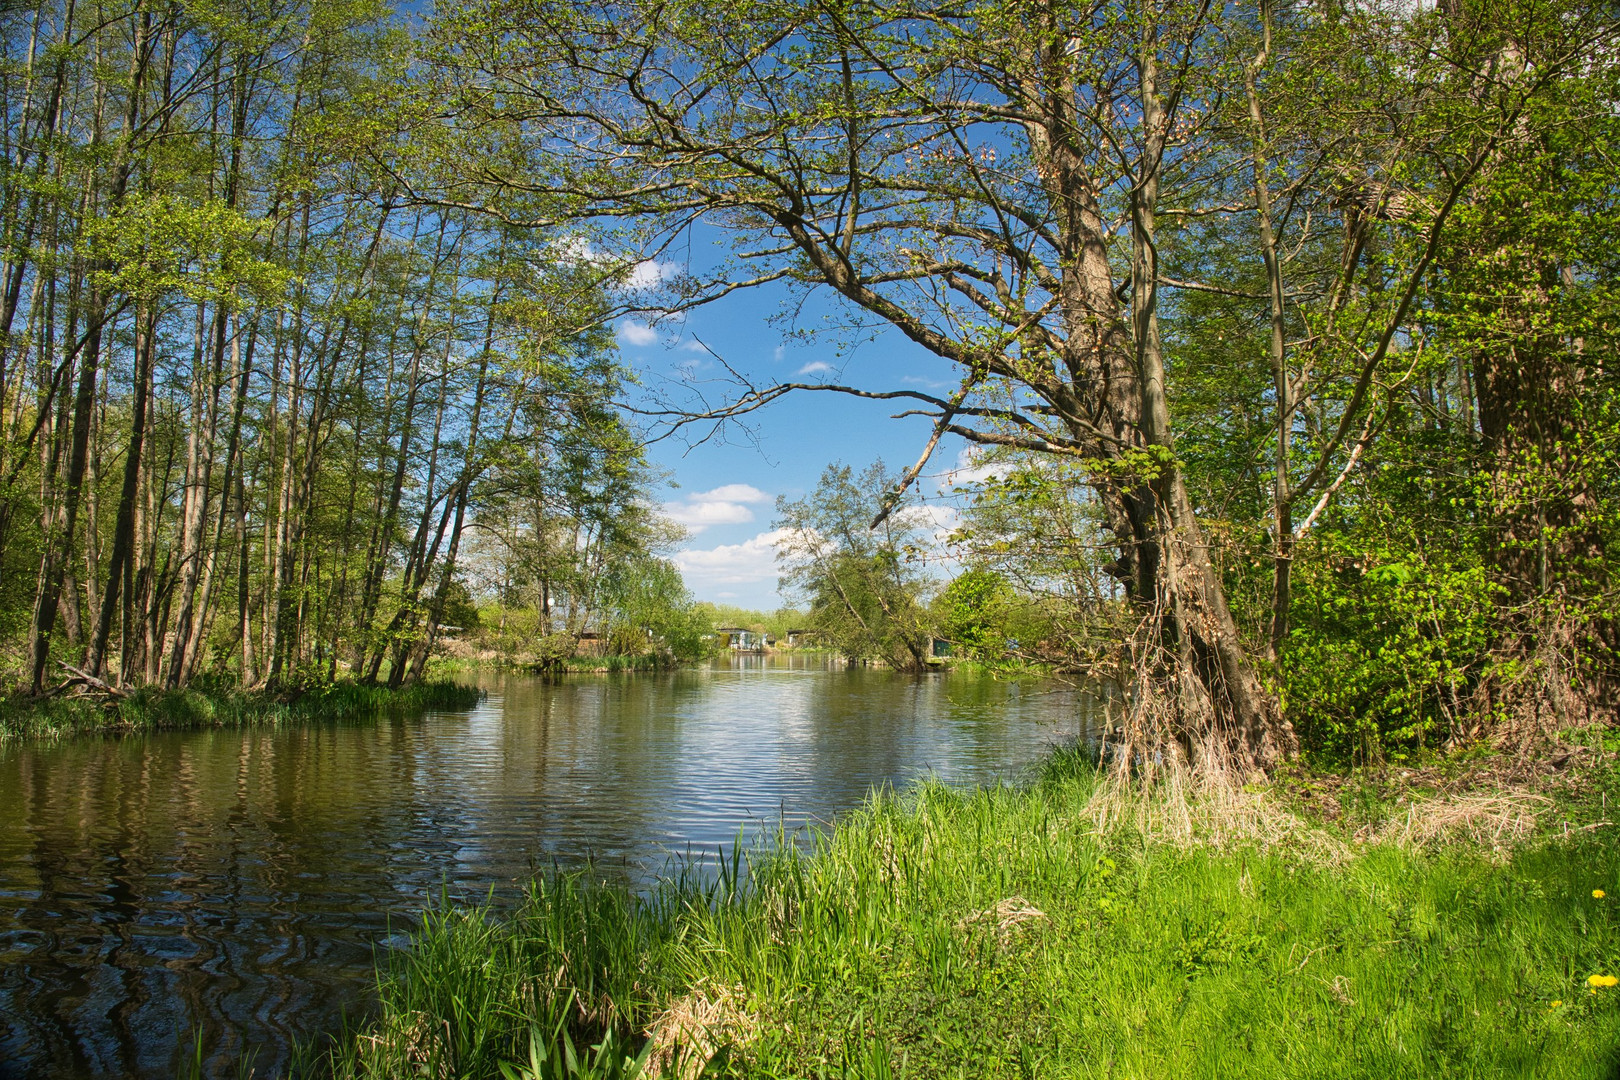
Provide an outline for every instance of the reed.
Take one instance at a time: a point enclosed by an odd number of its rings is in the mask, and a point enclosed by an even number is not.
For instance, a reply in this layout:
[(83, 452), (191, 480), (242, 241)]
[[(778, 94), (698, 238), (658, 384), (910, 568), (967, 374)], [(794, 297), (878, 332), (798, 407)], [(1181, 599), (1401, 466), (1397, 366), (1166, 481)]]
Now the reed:
[[(1620, 898), (1620, 872), (1620, 850), (1605, 828), (1531, 837), (1508, 850), (1478, 842), (1468, 833), (1311, 842), (1304, 822), (1211, 832), (1198, 816), (1121, 812), (1120, 802), (1163, 797), (1115, 790), (1076, 754), (1064, 754), (1027, 785), (958, 790), (934, 782), (875, 795), (834, 830), (796, 839), (779, 833), (736, 846), (719, 870), (685, 863), (639, 894), (585, 871), (542, 876), (514, 911), (442, 905), (429, 913), (412, 946), (387, 958), (376, 1020), (303, 1065), (303, 1072), (345, 1077), (526, 1075), (524, 1062), (549, 1061), (546, 1075), (602, 1076), (715, 1074), (780, 1077), (1257, 1077), (1610, 1076), (1620, 1064), (1620, 988), (1588, 986), (1587, 976), (1620, 973)], [(1287, 815), (1253, 805), (1224, 813)]]
[(281, 694), (247, 691), (233, 688), (175, 689), (141, 687), (119, 698), (31, 698), (21, 695), (0, 700), (0, 738), (66, 736), (70, 735), (241, 726), (269, 726), (320, 721), (365, 719), (394, 712), (417, 711), (430, 708), (470, 708), (483, 697), (479, 689), (445, 680), (407, 685), (396, 689), (349, 682), (338, 682)]
[(661, 672), (671, 671), (687, 665), (670, 657), (655, 654), (623, 655), (614, 654), (600, 657), (572, 657), (559, 660), (556, 670), (567, 673), (606, 673)]

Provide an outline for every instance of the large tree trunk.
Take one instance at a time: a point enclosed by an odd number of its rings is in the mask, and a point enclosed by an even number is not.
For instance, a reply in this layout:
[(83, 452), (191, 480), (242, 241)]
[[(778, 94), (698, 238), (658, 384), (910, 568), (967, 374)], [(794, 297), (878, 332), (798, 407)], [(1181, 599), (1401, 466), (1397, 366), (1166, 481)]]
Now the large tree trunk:
[(1076, 442), (1089, 444), (1103, 466), (1097, 474), (1105, 522), (1118, 543), (1118, 557), (1110, 568), (1141, 616), (1126, 653), (1134, 702), (1132, 738), (1180, 749), (1202, 767), (1235, 767), (1241, 772), (1265, 771), (1297, 750), (1296, 738), (1272, 695), (1261, 684), (1234, 619), (1175, 455), (1157, 310), (1158, 271), (1155, 214), (1168, 119), (1159, 95), (1153, 39), (1144, 41), (1139, 65), (1147, 142), (1135, 181), (1130, 227), (1133, 244), (1129, 320), (1120, 309), (1100, 200), (1082, 149), (1072, 143), (1071, 103), (1049, 96), (1049, 122), (1032, 138), (1054, 203), (1065, 208), (1074, 266), (1065, 276), (1066, 357), (1074, 392), (1057, 396)]

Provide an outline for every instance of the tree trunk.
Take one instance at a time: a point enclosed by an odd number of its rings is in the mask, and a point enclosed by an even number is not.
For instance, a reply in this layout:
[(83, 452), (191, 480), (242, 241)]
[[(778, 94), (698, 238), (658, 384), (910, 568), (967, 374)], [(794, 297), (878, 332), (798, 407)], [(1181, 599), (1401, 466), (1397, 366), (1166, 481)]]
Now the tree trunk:
[[(102, 604), (85, 660), (85, 670), (95, 677), (102, 678), (107, 646), (114, 616), (117, 612), (127, 567), (134, 544), (136, 504), (151, 391), (152, 360), (155, 347), (156, 312), (148, 309), (136, 313), (137, 328), (130, 440), (126, 449), (124, 473), (105, 585), (102, 591)], [(129, 671), (120, 670), (120, 681), (128, 684)], [(126, 619), (125, 629), (126, 643), (131, 629)]]
[(100, 296), (93, 291), (89, 316), (90, 330), (80, 355), (80, 373), (74, 401), (71, 446), (59, 528), (49, 538), (43, 560), (31, 626), (30, 683), (32, 694), (44, 693), (51, 637), (56, 621), (64, 569), (70, 554), (77, 521), (80, 493), (86, 468), (101, 346), (102, 310)]

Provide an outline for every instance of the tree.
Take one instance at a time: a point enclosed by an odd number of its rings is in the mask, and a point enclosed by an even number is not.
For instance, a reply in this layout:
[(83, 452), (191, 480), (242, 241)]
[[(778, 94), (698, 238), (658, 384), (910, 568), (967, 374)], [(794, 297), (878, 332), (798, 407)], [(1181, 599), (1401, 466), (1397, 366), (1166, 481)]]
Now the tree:
[(421, 675), (441, 623), (461, 620), (463, 541), (519, 437), (542, 431), (549, 461), (578, 461), (581, 550), (603, 553), (602, 535), (649, 531), (637, 441), (610, 400), (617, 372), (603, 330), (615, 274), (541, 232), (507, 230), (476, 214), (410, 203), (407, 180), (442, 148), (418, 101), (398, 92), (412, 57), (407, 31), (375, 0), (210, 5), (44, 1), (0, 12), (0, 472), (0, 659), (34, 693), (81, 686), (185, 685), (204, 675), (278, 693), (351, 672), (396, 683)]
[(687, 659), (693, 647), (684, 618), (690, 604), (675, 568), (661, 557), (685, 534), (657, 511), (650, 493), (656, 477), (634, 432), (613, 404), (625, 374), (611, 340), (598, 321), (591, 330), (563, 337), (535, 337), (525, 349), (521, 383), (514, 393), (515, 421), (491, 451), (491, 465), (477, 491), (477, 527), (484, 556), (496, 564), (495, 585), (503, 608), (533, 609), (537, 634), (570, 651), (583, 633), (626, 629), (642, 635), (632, 652), (643, 651), (649, 629)]
[(610, 652), (620, 655), (640, 655), (649, 651), (673, 661), (688, 662), (702, 658), (711, 626), (692, 599), (676, 566), (670, 561), (650, 555), (619, 558), (606, 572), (602, 586), (604, 614), (609, 625)]
[(927, 667), (931, 634), (923, 599), (928, 582), (918, 563), (922, 554), (918, 524), (909, 507), (901, 507), (872, 526), (895, 479), (879, 461), (856, 476), (849, 466), (829, 465), (813, 493), (800, 500), (778, 499), (776, 528), (788, 534), (778, 547), (783, 586), (799, 593), (809, 610), (808, 622), (822, 640), (851, 660), (879, 658), (897, 671), (921, 671)]
[(969, 649), (982, 648), (988, 659), (998, 659), (1008, 638), (1019, 639), (1021, 656), (1061, 666), (1094, 665), (1122, 633), (1121, 620), (1130, 617), (1121, 589), (1102, 569), (1111, 557), (1109, 539), (1100, 522), (1100, 511), (1079, 461), (996, 448), (977, 457), (972, 478), (955, 490), (964, 500), (959, 523), (948, 538), (949, 550), (968, 569), (941, 594), (947, 635)]

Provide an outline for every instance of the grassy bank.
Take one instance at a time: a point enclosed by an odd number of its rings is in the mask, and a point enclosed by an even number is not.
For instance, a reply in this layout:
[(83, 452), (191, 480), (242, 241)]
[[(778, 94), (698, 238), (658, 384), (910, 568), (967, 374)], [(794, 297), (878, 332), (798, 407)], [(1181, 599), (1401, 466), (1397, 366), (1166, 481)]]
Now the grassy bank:
[(552, 666), (532, 665), (527, 669), (532, 673), (576, 673), (581, 674), (667, 672), (694, 665), (667, 658), (649, 654), (639, 655), (611, 655), (599, 657), (578, 656), (561, 659)]
[(556, 658), (545, 660), (516, 658), (500, 656), (474, 657), (437, 657), (428, 671), (441, 674), (471, 674), (479, 672), (505, 672), (529, 675), (588, 674), (635, 672), (666, 672), (694, 666), (705, 661), (680, 661), (652, 654), (637, 655), (579, 656)]
[[(1588, 986), (1588, 977), (1620, 973), (1620, 852), (1611, 829), (1557, 823), (1580, 808), (1507, 793), (1410, 807), (1357, 836), (1286, 813), (1272, 795), (1178, 798), (1120, 795), (1075, 755), (1058, 755), (1028, 787), (962, 791), (931, 785), (873, 799), (805, 854), (777, 838), (710, 883), (679, 873), (645, 897), (566, 874), (539, 881), (516, 913), (445, 909), (432, 914), (410, 951), (396, 955), (383, 985), (380, 1017), (304, 1071), (349, 1076), (499, 1076), (502, 1062), (556, 1077), (621, 1075), (624, 1056), (641, 1053), (653, 1068), (678, 1042), (720, 1074), (777, 1077), (1257, 1077), (1612, 1076), (1620, 1060), (1620, 987)], [(572, 1069), (554, 1048), (563, 1041), (580, 1049)], [(588, 1050), (613, 1032), (605, 1055)]]
[(138, 688), (125, 697), (104, 699), (84, 697), (35, 699), (20, 695), (0, 700), (0, 738), (60, 736), (93, 733), (277, 724), (363, 718), (395, 710), (469, 707), (481, 699), (481, 690), (447, 681), (428, 681), (395, 689), (344, 682), (280, 694), (233, 690), (218, 690)]

